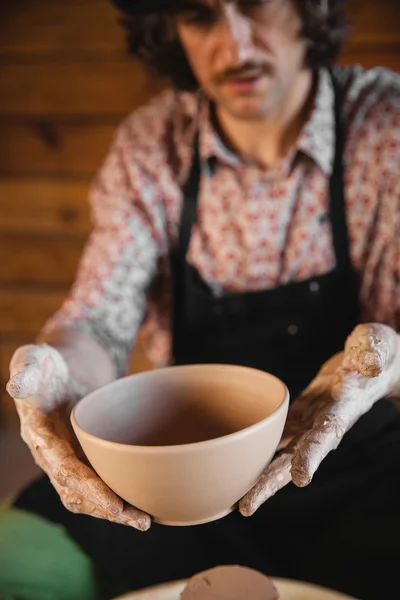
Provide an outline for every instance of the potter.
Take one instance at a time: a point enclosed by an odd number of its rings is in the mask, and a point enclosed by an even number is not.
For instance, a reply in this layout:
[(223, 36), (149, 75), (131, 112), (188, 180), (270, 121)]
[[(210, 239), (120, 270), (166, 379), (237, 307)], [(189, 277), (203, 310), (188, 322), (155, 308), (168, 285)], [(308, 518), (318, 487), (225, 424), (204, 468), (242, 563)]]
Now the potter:
[[(119, 0), (132, 54), (170, 81), (170, 88), (122, 122), (91, 190), (94, 230), (87, 245), (70, 296), (38, 336), (36, 345), (20, 348), (12, 358), (8, 390), (15, 399), (24, 439), (46, 476), (21, 494), (12, 510), (64, 526), (53, 534), (75, 544), (71, 555), (85, 566), (72, 597), (96, 597), (99, 585), (105, 597), (158, 583), (187, 577), (220, 564), (242, 564), (266, 574), (314, 582), (364, 600), (398, 597), (397, 565), (400, 552), (400, 506), (397, 493), (400, 468), (400, 416), (392, 399), (400, 392), (399, 297), (399, 219), (400, 76), (387, 70), (333, 66), (346, 35), (343, 0), (124, 0)], [(149, 356), (157, 366), (215, 363), (247, 366), (272, 373), (287, 384), (292, 400), (281, 450), (234, 512), (220, 520), (196, 527), (170, 528), (152, 522), (149, 514), (123, 502), (85, 462), (68, 425), (69, 411), (82, 396), (124, 375), (140, 327)], [(68, 581), (70, 558), (57, 566)], [(46, 552), (39, 539), (32, 552)], [(44, 594), (49, 592), (46, 581), (39, 582)]]

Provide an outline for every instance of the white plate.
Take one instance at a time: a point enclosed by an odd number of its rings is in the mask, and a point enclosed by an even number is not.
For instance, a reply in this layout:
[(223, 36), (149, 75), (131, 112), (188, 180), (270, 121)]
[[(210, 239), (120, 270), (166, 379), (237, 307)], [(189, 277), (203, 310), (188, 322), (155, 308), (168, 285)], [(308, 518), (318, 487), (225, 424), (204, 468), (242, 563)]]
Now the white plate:
[[(299, 582), (274, 578), (273, 580), (280, 594), (280, 600), (357, 600), (336, 592), (330, 591), (314, 585)], [(185, 586), (186, 581), (179, 581), (166, 584), (131, 593), (114, 600), (179, 600), (180, 594)]]

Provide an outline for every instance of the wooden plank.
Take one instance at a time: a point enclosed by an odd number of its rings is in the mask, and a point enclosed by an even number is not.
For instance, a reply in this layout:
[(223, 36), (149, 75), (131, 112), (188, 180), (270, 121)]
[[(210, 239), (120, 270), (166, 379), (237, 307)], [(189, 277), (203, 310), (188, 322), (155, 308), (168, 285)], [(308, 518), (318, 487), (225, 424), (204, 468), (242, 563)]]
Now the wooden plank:
[(400, 42), (400, 32), (398, 24), (400, 20), (400, 3), (396, 0), (382, 0), (378, 1), (354, 0), (350, 0), (348, 7), (348, 13), (351, 29), (350, 43), (355, 46), (373, 46), (377, 47)]
[(92, 176), (98, 168), (106, 154), (119, 119), (104, 124), (77, 121), (73, 122), (52, 120), (34, 120), (26, 122), (13, 122), (8, 118), (0, 123), (0, 175), (57, 175)]
[[(73, 0), (34, 0), (15, 0), (0, 4), (0, 35), (1, 43), (0, 54), (6, 55), (19, 54), (39, 55), (50, 54), (54, 55), (60, 52), (76, 52), (82, 55), (89, 53), (124, 52), (124, 33), (119, 24), (120, 13), (112, 7), (110, 0), (87, 0), (78, 2)], [(352, 44), (384, 45), (399, 40), (400, 4), (397, 0), (379, 0), (381, 1), (351, 0), (348, 7), (349, 18), (352, 25)]]
[(0, 393), (0, 427), (3, 429), (17, 429), (19, 426), (19, 419), (18, 414), (16, 410), (14, 402), (5, 389), (6, 381), (0, 380), (0, 384), (1, 388)]
[(0, 231), (14, 232), (62, 234), (75, 235), (86, 235), (90, 229), (90, 213), (87, 199), (89, 183), (84, 181), (53, 180), (28, 178), (24, 179), (0, 178)]
[[(0, 30), (3, 52), (19, 52), (23, 62), (13, 64), (3, 63), (0, 72), (0, 113), (12, 115), (97, 114), (125, 114), (145, 101), (163, 85), (145, 74), (141, 67), (127, 59), (104, 60), (104, 45), (111, 49), (120, 40), (115, 12), (106, 1), (96, 0), (81, 2), (64, 1), (55, 3), (50, 0), (35, 2), (19, 0), (15, 3), (5, 3), (3, 7), (4, 19), (0, 19), (4, 32)], [(400, 3), (395, 0), (385, 0), (379, 3), (356, 2), (351, 12), (351, 19), (355, 22), (351, 45), (351, 59), (369, 66), (380, 64), (397, 68), (396, 54), (399, 46), (399, 33)], [(57, 50), (77, 51), (82, 61), (71, 62), (65, 55), (63, 60), (56, 60)], [(85, 54), (85, 43), (92, 49), (90, 54)], [(114, 31), (108, 39), (108, 31)], [(41, 61), (35, 62), (39, 55)]]
[[(0, 70), (0, 115), (49, 116), (80, 114), (86, 114), (94, 117), (107, 114), (120, 117), (147, 101), (162, 89), (162, 83), (147, 76), (135, 63), (122, 62), (106, 63), (101, 65), (77, 64), (53, 65), (55, 64), (5, 65)], [(368, 68), (376, 66), (385, 66), (395, 70), (399, 70), (400, 54), (397, 49), (360, 51), (349, 47), (340, 60), (346, 63), (359, 63)]]
[[(152, 78), (143, 71), (138, 64), (128, 61), (117, 61), (56, 64), (58, 63), (20, 64), (3, 64), (0, 69), (0, 115), (49, 118), (59, 115), (74, 115), (79, 114), (95, 116), (109, 115), (120, 116), (125, 115), (144, 103), (163, 88), (162, 82)], [(382, 50), (378, 48), (359, 53), (353, 49), (346, 54), (345, 61), (351, 59), (368, 67), (381, 65), (396, 69), (399, 59), (397, 50)]]
[(152, 96), (162, 89), (162, 84), (148, 75), (138, 63), (130, 60), (114, 60), (100, 61), (74, 62), (52, 62), (1, 64), (0, 69), (0, 115), (29, 116), (43, 116), (47, 119), (55, 115), (89, 115), (93, 117), (100, 115), (125, 115), (148, 100)]
[[(0, 115), (31, 117), (44, 117), (48, 119), (60, 115), (72, 115), (81, 114), (96, 117), (107, 115), (121, 117), (144, 103), (161, 90), (162, 84), (152, 79), (131, 62), (116, 62), (99, 64), (81, 63), (57, 65), (49, 64), (3, 65), (0, 69)], [(358, 52), (350, 49), (344, 57), (345, 61), (359, 62), (367, 67), (380, 65), (398, 69), (399, 55), (398, 50)]]
[[(93, 175), (98, 168), (106, 154), (113, 134), (119, 122), (119, 118), (114, 118), (109, 124), (93, 123), (87, 120), (79, 121), (42, 120), (38, 119), (25, 122), (14, 121), (10, 119), (3, 119), (0, 123), (0, 175), (37, 175), (64, 176), (75, 175), (88, 177)], [(389, 63), (397, 71), (400, 63), (400, 52), (384, 56), (381, 62)], [(360, 58), (360, 54), (350, 50), (342, 56), (342, 62), (349, 63), (357, 62)], [(362, 57), (362, 62), (372, 65), (377, 64), (376, 55), (372, 56)]]
[(120, 51), (122, 53), (125, 49), (123, 30), (119, 24), (120, 15), (113, 7), (110, 1), (104, 0), (88, 0), (81, 2), (66, 0), (15, 0), (11, 2), (0, 3), (0, 35), (1, 43), (0, 54), (30, 53), (28, 55), (49, 53), (54, 54), (61, 51), (76, 51), (82, 54), (89, 52)]
[(6, 335), (36, 335), (43, 326), (48, 318), (59, 308), (67, 293), (56, 290), (10, 289), (0, 288), (0, 331), (3, 338)]
[(0, 261), (0, 285), (5, 283), (19, 285), (48, 284), (69, 286), (73, 281), (76, 273), (84, 242), (80, 240), (61, 239), (51, 236), (0, 234), (0, 256), (4, 259)]
[(383, 51), (369, 52), (371, 51), (362, 52), (349, 48), (340, 58), (339, 62), (342, 64), (359, 64), (368, 69), (380, 66), (383, 66), (394, 71), (400, 71), (400, 52), (396, 50), (390, 51)]

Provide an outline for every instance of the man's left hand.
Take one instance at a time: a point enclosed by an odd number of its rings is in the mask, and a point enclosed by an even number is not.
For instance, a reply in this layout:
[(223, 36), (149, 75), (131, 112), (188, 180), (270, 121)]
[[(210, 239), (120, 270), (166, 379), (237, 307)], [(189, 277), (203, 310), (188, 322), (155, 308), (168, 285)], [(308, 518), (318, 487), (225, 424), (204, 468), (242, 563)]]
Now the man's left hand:
[(400, 336), (390, 327), (378, 324), (364, 324), (356, 327), (346, 342), (344, 351), (336, 355), (323, 365), (317, 376), (290, 408), (281, 446), (286, 446), (282, 453), (268, 466), (255, 486), (240, 502), (239, 509), (244, 516), (250, 516), (269, 498), (291, 481), (299, 487), (306, 487), (311, 481), (314, 474), (327, 454), (337, 448), (346, 432), (382, 397), (400, 397)]

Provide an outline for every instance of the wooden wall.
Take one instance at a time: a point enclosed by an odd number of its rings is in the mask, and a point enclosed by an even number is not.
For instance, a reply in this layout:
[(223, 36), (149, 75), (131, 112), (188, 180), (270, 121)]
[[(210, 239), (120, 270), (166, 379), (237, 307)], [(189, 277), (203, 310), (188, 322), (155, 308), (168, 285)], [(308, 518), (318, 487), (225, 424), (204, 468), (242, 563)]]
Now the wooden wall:
[[(106, 0), (0, 0), (0, 385), (2, 391), (8, 376), (8, 362), (13, 351), (19, 344), (31, 341), (46, 319), (61, 303), (73, 279), (82, 246), (90, 228), (86, 197), (90, 179), (107, 150), (113, 130), (124, 116), (159, 90), (160, 82), (154, 81), (125, 55), (123, 34), (118, 24), (118, 15)], [(354, 27), (352, 38), (342, 58), (343, 62), (359, 62), (367, 66), (384, 65), (400, 71), (400, 0), (353, 0), (350, 14)], [(140, 370), (150, 367), (138, 348), (133, 358), (134, 368)], [(7, 415), (12, 415), (11, 403), (3, 391), (0, 395), (0, 409)]]

